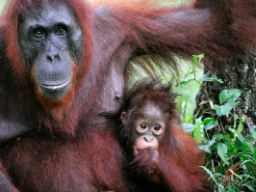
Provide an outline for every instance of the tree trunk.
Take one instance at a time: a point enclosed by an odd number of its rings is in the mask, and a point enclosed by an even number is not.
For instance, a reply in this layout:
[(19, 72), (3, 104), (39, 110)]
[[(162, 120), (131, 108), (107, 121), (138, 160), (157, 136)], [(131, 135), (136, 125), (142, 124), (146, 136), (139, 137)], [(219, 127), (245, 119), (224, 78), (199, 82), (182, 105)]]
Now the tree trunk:
[[(204, 82), (200, 89), (196, 99), (197, 106), (195, 110), (195, 119), (203, 115), (203, 117), (210, 116), (216, 116), (214, 112), (210, 106), (210, 100), (214, 104), (219, 104), (218, 100), (218, 96), (221, 91), (225, 89), (229, 89), (234, 88), (241, 89), (243, 92), (240, 98), (241, 103), (233, 112), (244, 118), (244, 127), (243, 131), (246, 135), (250, 133), (248, 129), (256, 129), (256, 59), (255, 55), (247, 54), (245, 59), (243, 61), (235, 59), (230, 60), (228, 67), (222, 69), (218, 68), (216, 72), (211, 72), (224, 82), (220, 83), (216, 81), (210, 82)], [(215, 133), (222, 132), (227, 132), (227, 125), (233, 125), (232, 118), (230, 117), (223, 117), (218, 120), (221, 126), (217, 126), (213, 131)], [(204, 73), (208, 71), (205, 67)]]

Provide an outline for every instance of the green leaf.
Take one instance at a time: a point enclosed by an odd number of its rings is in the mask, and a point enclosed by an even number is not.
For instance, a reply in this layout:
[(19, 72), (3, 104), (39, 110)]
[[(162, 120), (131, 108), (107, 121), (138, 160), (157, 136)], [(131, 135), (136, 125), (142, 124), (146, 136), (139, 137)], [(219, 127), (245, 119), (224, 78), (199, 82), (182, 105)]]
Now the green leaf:
[(228, 115), (232, 109), (239, 105), (240, 103), (239, 101), (232, 100), (228, 101), (226, 104), (219, 106), (221, 105), (216, 105), (218, 104), (213, 105), (213, 109), (215, 110), (217, 115), (219, 116)]
[[(240, 102), (236, 100), (241, 96), (242, 92), (242, 90), (236, 89), (232, 89), (228, 90), (223, 90), (219, 95), (219, 101), (221, 105), (216, 105), (218, 104), (213, 105), (213, 109), (215, 110), (217, 115), (219, 116), (228, 115), (233, 108), (237, 107), (240, 103)], [(241, 130), (241, 127), (240, 128)]]
[(182, 80), (179, 84), (181, 85), (185, 85), (192, 81), (194, 81), (194, 79), (190, 79), (186, 80)]
[(244, 161), (246, 161), (245, 166), (246, 164), (247, 169), (251, 171), (250, 172), (255, 178), (256, 176), (256, 172), (254, 168), (255, 168), (255, 165), (252, 165), (251, 161), (247, 161), (249, 160), (249, 157), (247, 153), (242, 153), (240, 156), (240, 158)]
[(223, 83), (223, 81), (222, 80), (217, 78), (216, 75), (211, 75), (211, 73), (209, 72), (205, 73), (199, 80), (201, 82), (207, 82), (218, 81), (219, 83)]
[(207, 153), (211, 153), (212, 149), (212, 147), (216, 142), (216, 140), (214, 139), (211, 140), (206, 143), (208, 144), (200, 145), (199, 144), (199, 149)]
[(221, 110), (221, 106), (216, 104), (215, 105), (214, 103), (213, 108), (216, 112), (216, 113), (218, 116), (222, 116)]
[(224, 187), (219, 183), (218, 182), (215, 178), (213, 174), (208, 168), (201, 166), (200, 167), (204, 169), (214, 182), (219, 188), (224, 189)]
[(205, 124), (204, 128), (206, 129), (204, 130), (209, 130), (217, 126), (218, 126), (218, 121), (214, 118), (205, 118), (203, 121), (204, 125)]
[(237, 130), (239, 133), (242, 133), (243, 129), (243, 122), (244, 122), (243, 118), (239, 118), (239, 124)]
[(236, 134), (238, 139), (242, 142), (245, 142), (245, 139), (243, 135), (239, 132), (235, 130), (234, 130)]
[(227, 148), (227, 147), (226, 145), (222, 143), (218, 143), (217, 146), (217, 152), (219, 156), (226, 165), (229, 165), (227, 151), (228, 153)]
[(255, 140), (256, 140), (256, 130), (252, 129), (250, 129), (250, 131)]
[(223, 104), (224, 103), (232, 100), (235, 101), (241, 96), (242, 92), (242, 90), (238, 89), (231, 89), (229, 90), (223, 90), (219, 95), (219, 100), (220, 104)]
[(255, 185), (253, 188), (252, 186), (247, 184), (243, 184), (243, 186), (247, 187), (250, 191), (255, 192)]
[(196, 118), (193, 134), (193, 136), (197, 143), (202, 143), (202, 141), (203, 141), (205, 137), (204, 130), (204, 125), (202, 121), (201, 117), (197, 119)]
[(247, 144), (249, 149), (250, 149), (254, 157), (254, 161), (255, 161), (254, 163), (256, 164), (256, 150), (255, 147), (251, 144)]
[[(241, 133), (243, 130), (243, 124), (244, 120), (241, 116), (240, 118), (237, 114), (234, 114), (234, 128), (238, 127), (237, 128), (237, 131)], [(239, 119), (239, 123), (237, 127), (237, 122)]]
[(192, 63), (194, 63), (198, 61), (200, 62), (203, 57), (204, 59), (204, 54), (199, 54), (201, 55), (193, 55), (192, 59), (191, 60)]
[(214, 139), (217, 141), (219, 141), (223, 139), (224, 137), (224, 135), (222, 134), (216, 134), (213, 136), (213, 140)]

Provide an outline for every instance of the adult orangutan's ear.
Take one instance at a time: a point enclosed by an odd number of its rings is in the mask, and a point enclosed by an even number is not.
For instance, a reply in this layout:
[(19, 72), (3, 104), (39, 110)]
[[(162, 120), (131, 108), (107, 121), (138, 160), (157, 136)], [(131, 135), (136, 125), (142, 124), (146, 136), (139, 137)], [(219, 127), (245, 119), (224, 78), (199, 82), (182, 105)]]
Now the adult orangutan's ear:
[(120, 117), (122, 121), (122, 123), (124, 123), (125, 124), (127, 120), (127, 113), (128, 112), (124, 111), (122, 113), (121, 111), (121, 116)]

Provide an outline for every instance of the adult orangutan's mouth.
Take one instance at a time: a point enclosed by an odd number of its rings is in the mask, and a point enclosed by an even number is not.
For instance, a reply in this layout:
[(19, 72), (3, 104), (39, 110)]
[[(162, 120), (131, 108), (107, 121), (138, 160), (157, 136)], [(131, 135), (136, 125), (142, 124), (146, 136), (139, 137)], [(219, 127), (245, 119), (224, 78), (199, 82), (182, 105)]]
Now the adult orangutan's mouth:
[(61, 89), (67, 86), (71, 81), (71, 79), (69, 79), (69, 80), (63, 83), (50, 85), (46, 84), (39, 84), (39, 86), (45, 89), (54, 90)]

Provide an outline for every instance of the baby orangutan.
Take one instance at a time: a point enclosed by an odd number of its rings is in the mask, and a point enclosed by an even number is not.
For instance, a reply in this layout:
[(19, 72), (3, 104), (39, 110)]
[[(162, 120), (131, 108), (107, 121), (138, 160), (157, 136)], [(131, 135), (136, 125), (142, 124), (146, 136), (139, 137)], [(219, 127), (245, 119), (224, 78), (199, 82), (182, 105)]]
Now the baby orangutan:
[(129, 165), (128, 166), (128, 176), (132, 182), (139, 183), (135, 191), (159, 192), (169, 191), (186, 192), (200, 192), (209, 190), (206, 175), (201, 167), (204, 163), (204, 156), (198, 149), (196, 142), (188, 135), (176, 126), (181, 123), (176, 109), (175, 98), (175, 94), (171, 92), (171, 85), (163, 85), (151, 80), (152, 81), (143, 81), (139, 83), (131, 90), (127, 99), (127, 105), (121, 115), (121, 119), (123, 124), (123, 128), (121, 136)]

